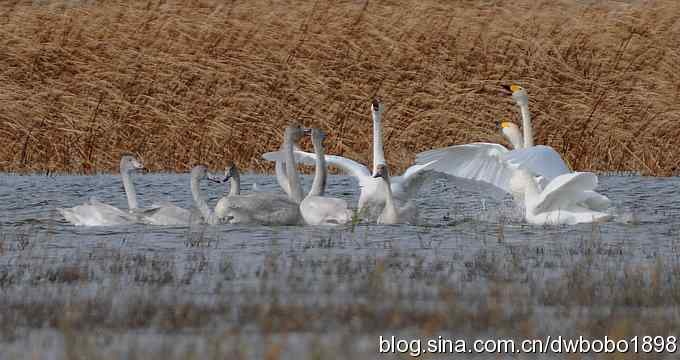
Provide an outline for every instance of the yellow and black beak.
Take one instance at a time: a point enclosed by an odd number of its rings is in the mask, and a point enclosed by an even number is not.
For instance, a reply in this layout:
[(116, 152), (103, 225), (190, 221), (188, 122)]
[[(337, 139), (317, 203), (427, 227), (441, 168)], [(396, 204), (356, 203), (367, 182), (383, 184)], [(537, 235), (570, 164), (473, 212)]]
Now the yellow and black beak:
[(511, 127), (511, 122), (508, 121), (504, 119), (501, 120), (497, 121), (496, 122), (496, 128), (500, 130), (510, 127)]
[(516, 84), (513, 84), (509, 85), (502, 85), (502, 88), (507, 92), (511, 94), (513, 94), (518, 91), (522, 90), (522, 87)]

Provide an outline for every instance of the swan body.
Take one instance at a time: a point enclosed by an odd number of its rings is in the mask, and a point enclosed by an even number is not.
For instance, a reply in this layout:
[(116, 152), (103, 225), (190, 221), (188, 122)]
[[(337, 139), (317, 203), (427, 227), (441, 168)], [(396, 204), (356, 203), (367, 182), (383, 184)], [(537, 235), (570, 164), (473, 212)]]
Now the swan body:
[(244, 194), (240, 194), (240, 174), (238, 169), (234, 163), (229, 163), (227, 167), (225, 179), (223, 181), (229, 180), (230, 184), (230, 190), (228, 195), (220, 199), (215, 207), (215, 216), (222, 223), (243, 224), (282, 225), (291, 225), (298, 224), (300, 220), (300, 212), (297, 203), (291, 200), (285, 195), (263, 192)]
[(609, 218), (608, 214), (584, 207), (583, 202), (591, 197), (590, 193), (597, 187), (597, 178), (594, 174), (586, 172), (578, 172), (563, 174), (551, 181), (546, 188), (541, 191), (534, 177), (527, 170), (518, 170), (513, 176), (511, 183), (514, 191), (524, 193), (525, 215), (527, 222), (537, 225), (552, 225), (565, 224), (570, 225), (602, 221)]
[[(383, 208), (386, 200), (386, 195), (381, 189), (381, 180), (374, 178), (368, 167), (353, 160), (338, 155), (325, 155), (325, 161), (327, 165), (331, 165), (341, 169), (358, 180), (360, 191), (358, 206), (359, 213), (366, 211), (372, 216)], [(403, 202), (407, 202), (417, 194), (420, 188), (428, 177), (429, 172), (425, 172), (427, 164), (410, 166), (402, 176), (393, 177), (390, 184), (393, 197)], [(385, 163), (383, 146), (381, 118), (383, 107), (376, 99), (371, 106), (373, 122), (373, 171), (380, 165)], [(264, 159), (277, 162), (277, 178), (281, 187), (286, 191), (288, 178), (279, 169), (283, 167), (278, 165), (284, 161), (285, 154), (281, 151), (262, 154)], [(315, 166), (317, 158), (316, 154), (302, 151), (298, 149), (292, 149), (295, 161)]]
[(352, 220), (352, 211), (350, 210), (346, 201), (341, 199), (324, 196), (325, 192), (327, 173), (323, 143), (326, 135), (319, 129), (312, 129), (312, 140), (316, 157), (316, 166), (315, 175), (312, 186), (308, 195), (304, 198), (300, 204), (300, 211), (304, 220), (307, 225), (321, 225), (344, 224)]
[(101, 202), (93, 198), (84, 204), (69, 208), (59, 208), (57, 209), (67, 221), (77, 226), (111, 226), (131, 224), (141, 222), (144, 217), (152, 215), (156, 209), (152, 209), (142, 210), (137, 208), (137, 200), (134, 185), (131, 178), (132, 173), (143, 168), (142, 163), (137, 160), (134, 156), (126, 154), (122, 156), (120, 163), (120, 172), (128, 203), (129, 210), (123, 210)]

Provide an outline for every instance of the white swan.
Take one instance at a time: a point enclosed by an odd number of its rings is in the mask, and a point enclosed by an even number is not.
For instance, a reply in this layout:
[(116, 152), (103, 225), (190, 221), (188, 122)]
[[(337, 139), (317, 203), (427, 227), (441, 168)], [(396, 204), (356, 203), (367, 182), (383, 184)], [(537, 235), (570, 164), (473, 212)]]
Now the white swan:
[(132, 155), (126, 154), (122, 156), (120, 163), (120, 172), (128, 203), (128, 211), (100, 202), (94, 198), (90, 198), (85, 204), (76, 206), (71, 208), (59, 208), (57, 209), (67, 221), (77, 226), (110, 226), (130, 224), (140, 222), (143, 216), (151, 214), (151, 212), (144, 213), (137, 208), (137, 200), (134, 185), (131, 178), (132, 173), (143, 168), (143, 165)]
[(222, 181), (229, 181), (230, 187), (228, 196), (222, 197), (218, 202), (215, 208), (215, 215), (219, 221), (224, 223), (241, 224), (284, 225), (292, 225), (300, 223), (300, 212), (298, 204), (291, 200), (285, 195), (265, 192), (261, 192), (242, 195), (240, 192), (240, 173), (237, 167), (233, 162), (228, 162), (226, 169), (226, 176)]
[(377, 224), (384, 224), (415, 223), (417, 218), (417, 209), (413, 201), (408, 202), (402, 206), (394, 199), (391, 188), (388, 167), (384, 164), (379, 164), (376, 169), (374, 178), (381, 180), (380, 189), (384, 194), (386, 201), (383, 209), (377, 220)]
[(549, 224), (553, 225), (562, 224), (571, 225), (581, 223), (587, 223), (609, 219), (609, 214), (592, 210), (583, 206), (585, 200), (589, 198), (590, 194), (597, 186), (597, 178), (594, 174), (587, 172), (578, 172), (563, 174), (553, 179), (542, 192), (537, 185), (535, 177), (526, 170), (520, 169), (515, 172), (511, 181), (511, 186), (515, 192), (520, 192), (524, 194), (525, 217), (528, 223), (539, 225)]
[(311, 133), (312, 141), (316, 156), (316, 165), (315, 176), (310, 191), (300, 204), (300, 212), (306, 224), (311, 225), (344, 224), (352, 220), (352, 211), (349, 209), (346, 200), (325, 196), (324, 197), (327, 177), (327, 172), (323, 142), (326, 135), (321, 129), (314, 128)]
[[(337, 167), (353, 176), (358, 180), (361, 192), (359, 197), (358, 209), (361, 213), (367, 209), (370, 215), (382, 209), (386, 200), (384, 192), (379, 189), (382, 180), (374, 178), (367, 167), (353, 160), (344, 157), (333, 155), (325, 155), (326, 164)], [(392, 178), (390, 183), (393, 197), (403, 202), (412, 200), (426, 179), (428, 173), (422, 171), (427, 164), (410, 166), (403, 175)], [(373, 166), (374, 172), (380, 164), (384, 164), (383, 144), (381, 118), (383, 107), (378, 100), (374, 100), (371, 105), (373, 121)], [(277, 179), (284, 190), (291, 187), (285, 184), (290, 180), (279, 169), (283, 167), (279, 165), (284, 159), (284, 154), (280, 151), (264, 153), (263, 158), (270, 161), (277, 161)], [(302, 162), (311, 165), (316, 164), (316, 155), (296, 149), (294, 151), (295, 161)]]
[[(508, 193), (516, 195), (509, 183), (518, 169), (524, 169), (538, 178), (539, 189), (547, 187), (550, 182), (559, 176), (571, 173), (569, 168), (558, 153), (551, 147), (541, 145), (533, 146), (532, 130), (526, 90), (518, 85), (511, 85), (512, 96), (519, 107), (523, 122), (523, 137), (519, 132), (517, 126), (508, 122), (501, 123), (501, 131), (508, 139), (515, 149), (509, 150), (500, 144), (486, 143), (476, 143), (452, 146), (447, 148), (430, 150), (417, 155), (416, 164), (428, 164), (427, 169), (442, 172), (456, 177), (488, 183)], [(591, 189), (585, 192), (587, 196), (581, 200), (584, 207), (594, 210), (603, 210), (609, 206), (609, 199)], [(515, 196), (520, 203), (524, 200), (520, 197)]]

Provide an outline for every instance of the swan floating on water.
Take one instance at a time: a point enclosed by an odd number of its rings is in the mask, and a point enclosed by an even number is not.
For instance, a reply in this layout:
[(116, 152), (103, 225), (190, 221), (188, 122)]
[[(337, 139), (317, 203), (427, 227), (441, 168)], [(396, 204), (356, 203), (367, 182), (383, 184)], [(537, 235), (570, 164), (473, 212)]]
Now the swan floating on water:
[(350, 210), (346, 201), (341, 199), (325, 196), (325, 191), (327, 176), (327, 172), (323, 142), (326, 135), (321, 129), (313, 128), (311, 132), (312, 141), (316, 157), (316, 163), (315, 176), (310, 191), (300, 204), (300, 211), (306, 224), (311, 225), (321, 225), (344, 224), (352, 220), (352, 211)]
[[(374, 178), (368, 167), (345, 157), (333, 155), (325, 155), (326, 164), (338, 167), (358, 180), (360, 188), (360, 194), (358, 204), (360, 214), (367, 210), (370, 216), (382, 210), (386, 200), (386, 194), (379, 189), (382, 180)], [(410, 166), (402, 175), (391, 178), (390, 186), (394, 199), (402, 203), (406, 203), (413, 200), (430, 173), (424, 171), (427, 163)], [(373, 124), (373, 171), (375, 172), (380, 164), (385, 164), (381, 119), (383, 108), (382, 104), (376, 98), (371, 105)], [(290, 186), (286, 184), (289, 180), (287, 176), (281, 172), (282, 164), (285, 159), (281, 151), (262, 154), (264, 159), (277, 162), (277, 180), (285, 192)], [(294, 149), (295, 161), (304, 163), (315, 166), (317, 157), (315, 154)]]
[(138, 210), (138, 205), (134, 185), (131, 178), (132, 173), (137, 171), (143, 169), (143, 164), (133, 156), (125, 153), (120, 160), (120, 172), (128, 204), (128, 210), (123, 210), (101, 202), (92, 197), (85, 204), (76, 206), (71, 208), (59, 208), (57, 209), (67, 221), (77, 226), (113, 226), (130, 224), (140, 222), (144, 216), (152, 214), (156, 209), (146, 212)]
[(131, 224), (136, 223), (158, 225), (185, 225), (191, 222), (192, 213), (173, 204), (167, 202), (159, 204), (154, 204), (149, 208), (139, 208), (136, 191), (132, 177), (132, 173), (143, 169), (143, 164), (132, 155), (126, 154), (121, 157), (120, 166), (120, 172), (128, 204), (128, 210), (120, 209), (91, 198), (85, 204), (76, 206), (72, 208), (61, 208), (57, 209), (66, 220), (77, 226), (110, 226)]
[(291, 225), (299, 223), (300, 217), (300, 212), (298, 208), (298, 204), (289, 199), (286, 195), (264, 192), (260, 192), (248, 194), (241, 194), (240, 173), (237, 166), (233, 162), (229, 162), (226, 168), (224, 181), (229, 181), (230, 188), (227, 196), (221, 198), (218, 202), (215, 208), (215, 215), (222, 223), (243, 224), (286, 225)]
[[(302, 200), (302, 186), (293, 160), (277, 163), (277, 167), (284, 168), (287, 173), (285, 189), (288, 195), (283, 195), (271, 193), (256, 193), (245, 195), (240, 195), (240, 176), (237, 168), (232, 162), (228, 165), (224, 181), (230, 180), (230, 190), (229, 195), (221, 198), (216, 206), (215, 213), (217, 219), (222, 222), (233, 223), (256, 223), (270, 225), (296, 225), (302, 222), (299, 204)], [(301, 139), (306, 131), (297, 124), (287, 126), (284, 132), (284, 142), (282, 146), (286, 158), (292, 159), (295, 144)]]
[[(534, 184), (537, 191), (557, 190), (559, 186), (550, 184), (556, 179), (565, 175), (586, 174), (586, 173), (572, 173), (559, 154), (552, 147), (540, 145), (534, 146), (528, 103), (528, 96), (525, 89), (518, 85), (512, 85), (507, 88), (512, 92), (512, 96), (519, 108), (523, 122), (523, 136), (515, 124), (506, 122), (500, 124), (502, 134), (507, 138), (515, 149), (509, 150), (500, 144), (488, 143), (474, 143), (427, 151), (417, 154), (416, 164), (427, 164), (427, 169), (441, 172), (455, 177), (487, 183), (513, 195), (518, 203), (527, 206), (525, 195), (532, 192)], [(568, 181), (571, 190), (579, 184), (588, 185), (579, 189), (578, 204), (580, 208), (592, 211), (594, 217), (598, 217), (599, 212), (607, 208), (610, 203), (609, 199), (595, 191), (592, 182), (577, 181), (573, 183)], [(559, 201), (560, 196), (552, 195), (551, 208), (559, 209), (561, 203), (565, 210), (570, 206), (571, 200)], [(527, 208), (527, 222), (540, 223), (535, 216)], [(527, 174), (531, 174), (532, 178), (525, 186), (517, 186), (523, 181), (528, 181)], [(597, 185), (597, 178), (593, 173), (587, 173), (590, 180), (594, 178)], [(544, 211), (546, 206), (541, 206), (532, 211)], [(559, 181), (567, 181), (568, 175)], [(519, 170), (525, 170), (519, 175)], [(555, 194), (563, 193), (559, 191)], [(530, 220), (530, 216), (535, 220)]]

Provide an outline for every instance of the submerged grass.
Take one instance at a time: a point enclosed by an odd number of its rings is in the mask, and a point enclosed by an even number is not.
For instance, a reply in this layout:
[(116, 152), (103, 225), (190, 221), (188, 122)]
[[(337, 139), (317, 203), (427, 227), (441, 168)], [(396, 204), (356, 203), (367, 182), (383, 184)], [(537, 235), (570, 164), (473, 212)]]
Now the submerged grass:
[(667, 175), (677, 171), (680, 110), (680, 30), (677, 18), (680, 4), (675, 0), (610, 2), (572, 1), (312, 1), (189, 1), (161, 0), (111, 1), (35, 1), (19, 0), (0, 3), (0, 135), (6, 140), (0, 151), (0, 171), (96, 172), (115, 169), (120, 153), (130, 150), (140, 154), (151, 169), (184, 171), (197, 161), (220, 167), (228, 158), (251, 170), (270, 170), (258, 156), (279, 146), (282, 126), (294, 119), (329, 130), (328, 152), (366, 161), (370, 155), (370, 99), (381, 96), (387, 108), (384, 121), (388, 161), (396, 167), (408, 166), (416, 152), (442, 146), (477, 141), (501, 141), (493, 124), (500, 118), (518, 119), (514, 105), (500, 93), (498, 85), (517, 81), (529, 90), (537, 143), (554, 146), (575, 170), (639, 171), (645, 174)]
[[(144, 236), (119, 242), (107, 241), (91, 247), (77, 240), (74, 247), (57, 253), (47, 231), (6, 232), (0, 245), (0, 345), (5, 359), (51, 356), (66, 359), (82, 358), (173, 359), (200, 358), (261, 359), (375, 359), (378, 336), (422, 337), (535, 339), (550, 334), (554, 336), (621, 339), (639, 335), (666, 336), (680, 332), (680, 268), (678, 247), (670, 243), (658, 245), (667, 250), (648, 253), (623, 239), (603, 241), (598, 225), (575, 232), (569, 228), (545, 229), (561, 236), (552, 240), (502, 242), (503, 232), (528, 233), (522, 229), (480, 222), (473, 233), (460, 232), (457, 240), (447, 238), (411, 246), (389, 240), (372, 242), (363, 235), (376, 230), (362, 225), (309, 234), (282, 244), (275, 240), (266, 245), (240, 245), (216, 232), (199, 230), (202, 245), (197, 245), (190, 230), (176, 249), (148, 248)], [(674, 354), (619, 354), (627, 358), (673, 358)], [(480, 241), (478, 234), (498, 234), (496, 241)], [(464, 244), (477, 244), (474, 252)], [(422, 228), (423, 236), (433, 229)]]

